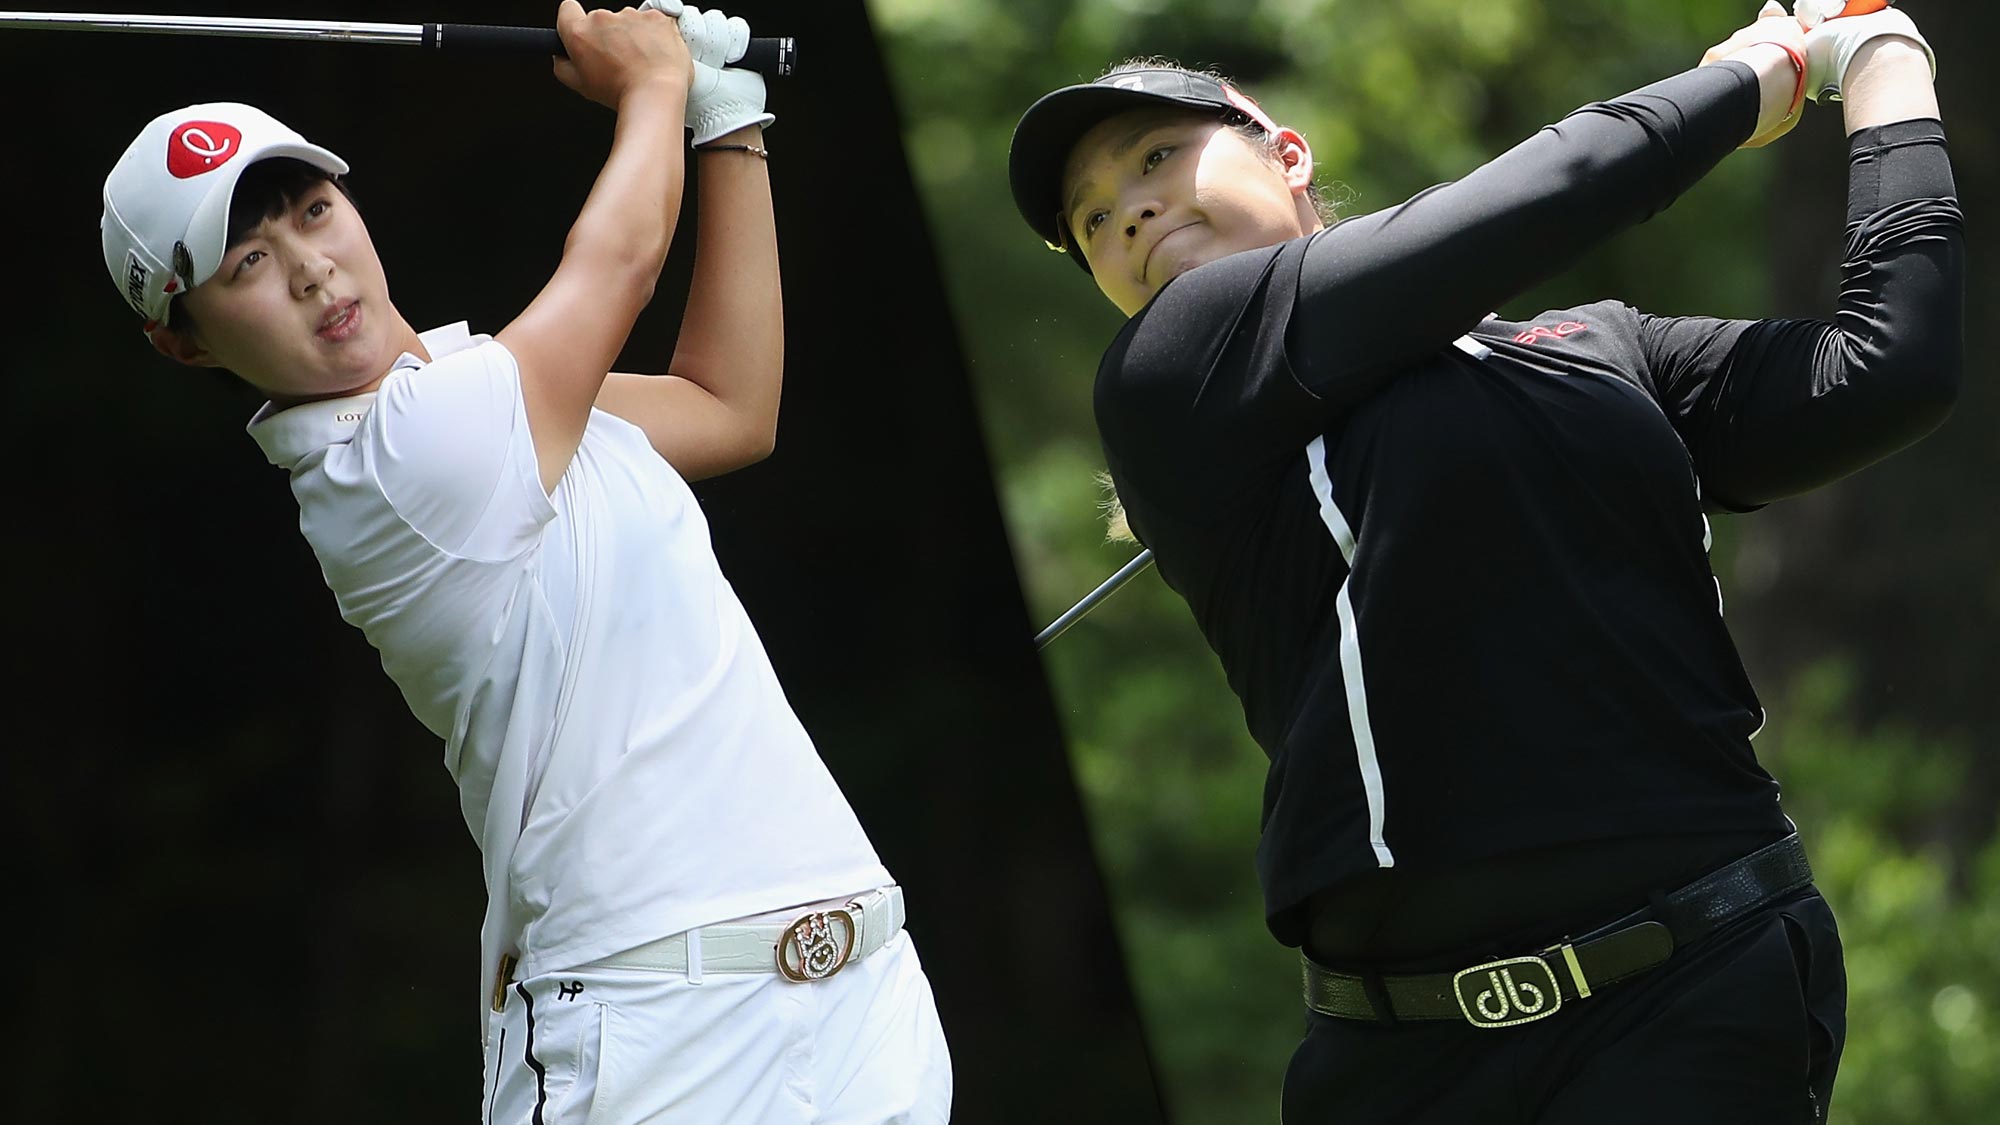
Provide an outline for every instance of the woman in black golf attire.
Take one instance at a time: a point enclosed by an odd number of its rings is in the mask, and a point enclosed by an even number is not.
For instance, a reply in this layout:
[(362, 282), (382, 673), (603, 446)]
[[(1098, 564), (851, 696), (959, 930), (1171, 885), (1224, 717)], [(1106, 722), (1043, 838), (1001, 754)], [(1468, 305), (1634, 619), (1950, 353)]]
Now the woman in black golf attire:
[[(1576, 112), (1468, 176), (1391, 209), (1319, 229), (1305, 141), (1213, 77), (1143, 64), (1047, 96), (1023, 117), (1011, 153), (1014, 195), (1030, 225), (1077, 260), (1131, 319), (1106, 352), (1096, 383), (1096, 415), (1123, 510), (1219, 656), (1270, 764), (1257, 862), (1273, 934), (1307, 953), (1308, 1030), (1285, 1078), (1286, 1122), (1805, 1122), (1823, 1120), (1844, 1033), (1845, 978), (1834, 923), (1750, 742), (1764, 716), (1723, 621), (1704, 510), (1745, 511), (1839, 478), (1917, 439), (1941, 422), (1957, 389), (1962, 335), (1962, 225), (1931, 85), (1930, 49), (1900, 12), (1833, 19), (1810, 34), (1773, 5), (1694, 70)], [(1833, 322), (1654, 316), (1610, 300), (1509, 321), (1491, 311), (1669, 203), (1733, 150), (1788, 131), (1803, 93), (1841, 92), (1851, 136), (1842, 292)]]

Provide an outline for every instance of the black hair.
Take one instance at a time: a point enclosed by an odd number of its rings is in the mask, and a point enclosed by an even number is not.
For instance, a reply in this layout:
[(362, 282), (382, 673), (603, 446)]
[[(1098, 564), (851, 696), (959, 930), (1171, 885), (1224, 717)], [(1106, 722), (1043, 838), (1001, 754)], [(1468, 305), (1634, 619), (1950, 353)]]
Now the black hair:
[[(351, 204), (353, 196), (346, 182), (340, 177), (302, 160), (286, 157), (275, 157), (254, 162), (242, 173), (233, 192), (226, 228), (225, 253), (244, 240), (265, 221), (284, 215), (299, 201), (323, 183), (331, 183)], [(173, 296), (169, 308), (168, 323), (184, 334), (194, 329), (194, 322), (186, 307), (185, 292)]]

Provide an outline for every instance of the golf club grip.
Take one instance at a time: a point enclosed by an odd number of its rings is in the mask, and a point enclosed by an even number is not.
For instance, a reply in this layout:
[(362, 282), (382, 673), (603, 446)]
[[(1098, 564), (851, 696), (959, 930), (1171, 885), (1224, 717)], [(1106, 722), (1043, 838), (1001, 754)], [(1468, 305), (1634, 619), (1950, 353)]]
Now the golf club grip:
[[(550, 55), (566, 55), (559, 37), (553, 29), (475, 24), (426, 24), (424, 45), (440, 48)], [(795, 39), (787, 36), (751, 38), (742, 59), (729, 65), (758, 72), (768, 78), (787, 77), (795, 71), (797, 55)]]

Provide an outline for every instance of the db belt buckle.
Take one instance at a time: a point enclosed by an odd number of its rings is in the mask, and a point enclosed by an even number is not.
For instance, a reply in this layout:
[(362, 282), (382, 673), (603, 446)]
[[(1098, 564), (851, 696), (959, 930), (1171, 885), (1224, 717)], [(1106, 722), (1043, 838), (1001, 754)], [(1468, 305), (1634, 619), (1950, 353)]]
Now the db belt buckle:
[(775, 958), (778, 972), (789, 981), (803, 983), (826, 979), (838, 973), (852, 958), (860, 929), (852, 913), (844, 908), (805, 913), (786, 927), (776, 947)]
[(1550, 965), (1540, 956), (1524, 956), (1480, 964), (1457, 972), (1452, 979), (1452, 991), (1467, 1021), (1477, 1028), (1497, 1029), (1540, 1020), (1556, 1013), (1562, 1007), (1562, 990)]

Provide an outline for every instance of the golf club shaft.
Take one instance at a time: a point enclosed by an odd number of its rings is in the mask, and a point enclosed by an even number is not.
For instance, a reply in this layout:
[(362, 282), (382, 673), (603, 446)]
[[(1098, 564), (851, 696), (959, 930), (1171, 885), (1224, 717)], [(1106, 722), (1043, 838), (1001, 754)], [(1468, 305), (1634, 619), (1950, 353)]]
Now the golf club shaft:
[[(284, 19), (45, 12), (0, 12), (0, 30), (10, 29), (125, 32), (191, 36), (352, 42), (549, 55), (566, 54), (554, 29), (465, 24), (398, 24)], [(773, 77), (791, 76), (796, 66), (796, 43), (791, 37), (751, 38), (743, 58), (732, 65)]]
[(1035, 637), (1035, 646), (1040, 651), (1093, 609), (1097, 605), (1153, 564), (1153, 552), (1147, 548), (1129, 562)]

